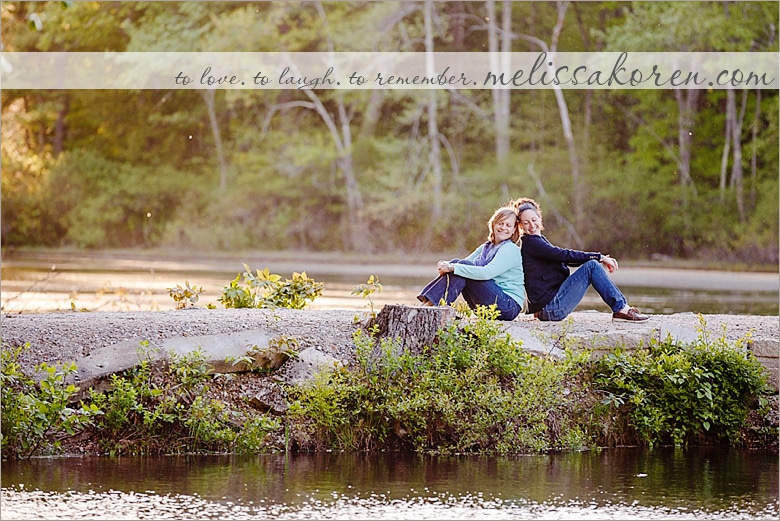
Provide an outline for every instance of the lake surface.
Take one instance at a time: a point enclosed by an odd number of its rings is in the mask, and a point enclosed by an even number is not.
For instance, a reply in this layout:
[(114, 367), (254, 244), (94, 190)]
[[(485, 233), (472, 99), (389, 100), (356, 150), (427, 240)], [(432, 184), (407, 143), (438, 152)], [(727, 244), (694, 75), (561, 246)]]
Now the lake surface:
[[(210, 303), (221, 306), (217, 301), (223, 288), (244, 270), (242, 261), (231, 258), (152, 258), (133, 254), (65, 253), (22, 252), (4, 256), (2, 264), (2, 312), (49, 312), (75, 309), (97, 311), (170, 310), (176, 306), (167, 289), (186, 283), (203, 288), (198, 304), (204, 306)], [(757, 273), (627, 267), (622, 267), (612, 277), (633, 305), (651, 314), (680, 313), (778, 315), (780, 278), (777, 273)], [(400, 265), (389, 260), (374, 263), (348, 262), (333, 255), (302, 254), (292, 260), (289, 253), (268, 253), (247, 259), (246, 263), (253, 269), (264, 268), (288, 278), (295, 272), (305, 271), (311, 277), (325, 285), (324, 293), (309, 306), (314, 309), (345, 309), (364, 310), (389, 304), (417, 304), (416, 293), (434, 276), (433, 263), (412, 263)], [(370, 275), (378, 276), (384, 289), (367, 299), (350, 294), (356, 285), (365, 283)], [(607, 311), (606, 306), (591, 288), (577, 310)]]
[(626, 448), (587, 452), (506, 457), (339, 454), (238, 456), (189, 456), (137, 458), (64, 458), (2, 463), (2, 519), (484, 519), (777, 519), (780, 512), (777, 453), (728, 449)]

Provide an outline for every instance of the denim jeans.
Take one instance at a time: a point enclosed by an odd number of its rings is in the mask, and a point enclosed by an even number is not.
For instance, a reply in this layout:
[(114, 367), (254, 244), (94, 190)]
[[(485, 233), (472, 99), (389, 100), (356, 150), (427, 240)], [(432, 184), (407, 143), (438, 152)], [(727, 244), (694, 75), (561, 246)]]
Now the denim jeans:
[(583, 298), (589, 286), (593, 286), (604, 302), (615, 312), (620, 311), (627, 303), (625, 297), (609, 277), (603, 266), (597, 260), (589, 260), (582, 265), (563, 282), (555, 296), (539, 313), (539, 319), (546, 321), (561, 321), (572, 312)]
[[(478, 280), (470, 279), (450, 273), (440, 276), (428, 283), (417, 298), (422, 302), (429, 300), (435, 305), (439, 305), (443, 301), (448, 305), (453, 303), (461, 294), (471, 309), (475, 309), (477, 305), (488, 306), (495, 303), (500, 314), (498, 320), (512, 321), (520, 312), (522, 307), (512, 298), (508, 295), (492, 280)], [(450, 262), (472, 264), (471, 262), (456, 259)]]

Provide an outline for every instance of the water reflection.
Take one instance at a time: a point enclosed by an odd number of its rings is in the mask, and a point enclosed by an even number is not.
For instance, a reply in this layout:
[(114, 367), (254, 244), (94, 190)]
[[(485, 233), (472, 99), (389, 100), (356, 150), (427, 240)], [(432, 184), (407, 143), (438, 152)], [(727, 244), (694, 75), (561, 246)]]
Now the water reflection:
[(296, 519), (395, 519), (612, 518), (737, 519), (778, 517), (778, 455), (761, 451), (741, 451), (721, 449), (667, 450), (614, 449), (597, 453), (576, 453), (506, 457), (431, 457), (391, 454), (345, 454), (132, 458), (66, 458), (3, 463), (2, 479), (2, 508), (5, 519), (56, 518), (109, 518), (246, 519), (253, 517)]

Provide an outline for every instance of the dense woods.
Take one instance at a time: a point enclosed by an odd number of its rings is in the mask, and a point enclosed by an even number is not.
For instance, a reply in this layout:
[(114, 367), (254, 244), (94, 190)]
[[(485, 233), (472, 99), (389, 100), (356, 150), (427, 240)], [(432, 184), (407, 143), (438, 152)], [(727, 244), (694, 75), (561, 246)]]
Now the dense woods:
[[(554, 242), (639, 260), (661, 253), (673, 257), (773, 264), (778, 263), (778, 91), (753, 89), (661, 90), (548, 90), (51, 90), (2, 91), (2, 246), (72, 246), (86, 248), (166, 247), (201, 250), (296, 249), (376, 252), (467, 251), (484, 238), (486, 217), (510, 198), (530, 195), (542, 203), (548, 234)], [(412, 2), (366, 1), (278, 2), (2, 2), (3, 51), (419, 51), (536, 51), (777, 52), (777, 2), (595, 2), (427, 1)]]

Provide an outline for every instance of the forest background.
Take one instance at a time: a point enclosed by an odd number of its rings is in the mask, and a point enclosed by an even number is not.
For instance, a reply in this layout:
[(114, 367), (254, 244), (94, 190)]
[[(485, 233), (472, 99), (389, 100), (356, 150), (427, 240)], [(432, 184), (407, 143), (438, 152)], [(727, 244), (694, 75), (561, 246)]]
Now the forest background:
[[(751, 89), (563, 90), (530, 90), (24, 90), (2, 90), (2, 247), (155, 248), (206, 251), (287, 250), (415, 253), (470, 250), (486, 238), (486, 219), (499, 205), (519, 196), (535, 197), (545, 209), (546, 235), (559, 244), (635, 259), (663, 256), (778, 267), (779, 91)], [(1, 2), (3, 51), (87, 51), (268, 52), (274, 51), (599, 52), (777, 52), (778, 2), (599, 2), (429, 1), (342, 2)]]

